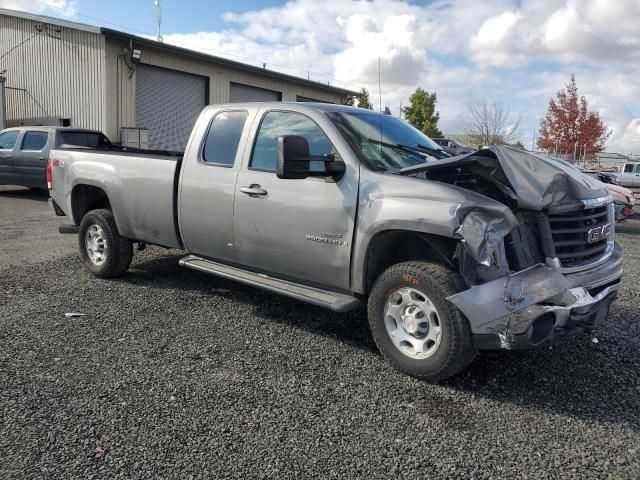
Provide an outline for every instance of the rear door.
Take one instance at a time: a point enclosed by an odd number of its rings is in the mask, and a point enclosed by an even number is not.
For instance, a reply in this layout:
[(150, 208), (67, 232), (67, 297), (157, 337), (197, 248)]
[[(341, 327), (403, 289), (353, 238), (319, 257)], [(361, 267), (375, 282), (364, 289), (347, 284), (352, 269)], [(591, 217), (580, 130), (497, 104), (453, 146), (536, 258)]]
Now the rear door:
[(244, 147), (247, 142), (248, 133), (255, 110), (239, 108), (218, 111), (206, 110), (197, 122), (192, 138), (202, 141), (191, 141), (184, 158), (180, 181), (179, 214), (181, 233), (186, 249), (193, 253), (213, 259), (236, 262), (233, 233), (233, 218), (235, 187)]
[[(245, 157), (245, 164), (239, 174), (236, 189), (234, 224), (234, 236), (239, 263), (278, 276), (339, 289), (349, 289), (350, 256), (355, 220), (359, 172), (358, 167), (348, 164), (345, 175), (335, 182), (318, 176), (300, 180), (280, 179), (276, 176), (277, 146), (278, 137), (286, 135), (299, 135), (308, 139), (311, 155), (324, 155), (337, 151), (334, 146), (340, 143), (339, 133), (330, 127), (330, 121), (321, 114), (314, 119), (300, 112), (265, 108), (261, 112), (252, 150)], [(324, 165), (319, 161), (312, 169), (323, 169)], [(322, 128), (318, 122), (322, 122), (326, 129)]]
[(21, 185), (37, 188), (46, 188), (46, 166), (49, 141), (49, 130), (37, 129), (29, 129), (24, 132), (14, 153), (14, 170), (16, 181)]
[(0, 133), (0, 184), (15, 184), (15, 177), (13, 165), (13, 155), (19, 135), (19, 130), (11, 130)]

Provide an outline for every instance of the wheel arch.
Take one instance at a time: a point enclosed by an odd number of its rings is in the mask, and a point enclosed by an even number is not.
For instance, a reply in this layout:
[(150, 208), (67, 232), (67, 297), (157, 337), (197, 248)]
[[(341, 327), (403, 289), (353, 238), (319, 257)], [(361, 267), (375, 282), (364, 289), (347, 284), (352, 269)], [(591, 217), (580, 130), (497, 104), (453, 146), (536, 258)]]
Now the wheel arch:
[(74, 224), (79, 225), (86, 213), (95, 209), (105, 209), (112, 210), (111, 202), (107, 193), (102, 187), (84, 183), (74, 185), (71, 194), (71, 208)]
[(391, 229), (378, 232), (371, 239), (368, 244), (362, 267), (362, 276), (360, 288), (364, 294), (368, 295), (376, 279), (386, 268), (397, 263), (414, 260), (432, 261), (443, 265), (451, 269), (456, 269), (453, 257), (457, 244), (456, 239), (417, 231), (398, 229)]

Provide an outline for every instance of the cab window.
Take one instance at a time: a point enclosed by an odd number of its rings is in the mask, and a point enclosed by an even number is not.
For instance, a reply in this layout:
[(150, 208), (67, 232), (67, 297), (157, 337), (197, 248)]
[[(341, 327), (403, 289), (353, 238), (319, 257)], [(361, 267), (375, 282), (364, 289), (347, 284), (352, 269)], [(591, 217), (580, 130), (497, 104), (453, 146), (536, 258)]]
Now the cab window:
[(38, 151), (42, 150), (45, 146), (47, 142), (48, 138), (48, 132), (42, 131), (27, 131), (24, 136), (22, 142), (21, 146), (21, 150)]
[(624, 172), (633, 172), (634, 166), (633, 164), (626, 164), (624, 170)]
[[(293, 112), (272, 111), (265, 114), (261, 123), (250, 162), (250, 169), (275, 172), (277, 163), (277, 141), (280, 136), (295, 135), (305, 137), (309, 143), (310, 155), (322, 156), (332, 153), (334, 149), (329, 139), (319, 126), (307, 116), (299, 113)], [(310, 171), (323, 171), (325, 167), (323, 161), (312, 161), (310, 165)]]
[(11, 131), (0, 134), (0, 149), (5, 149), (10, 150), (15, 146), (18, 136), (18, 131)]
[(206, 138), (202, 154), (202, 159), (205, 163), (226, 166), (233, 166), (246, 120), (248, 115), (246, 111), (228, 111), (217, 114), (211, 123)]

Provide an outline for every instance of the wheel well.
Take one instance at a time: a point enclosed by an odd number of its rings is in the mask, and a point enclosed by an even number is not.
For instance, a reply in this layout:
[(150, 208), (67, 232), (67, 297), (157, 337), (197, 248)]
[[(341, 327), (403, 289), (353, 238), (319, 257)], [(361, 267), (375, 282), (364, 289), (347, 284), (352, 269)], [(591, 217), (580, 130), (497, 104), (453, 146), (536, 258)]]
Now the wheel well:
[(80, 224), (80, 222), (86, 213), (91, 210), (104, 208), (107, 209), (111, 209), (110, 202), (108, 196), (101, 188), (89, 185), (79, 185), (73, 188), (71, 200), (72, 204), (72, 214), (76, 224)]
[(365, 279), (364, 284), (365, 294), (369, 292), (378, 276), (387, 268), (397, 263), (412, 260), (427, 260), (439, 263), (450, 268), (455, 268), (453, 257), (457, 243), (454, 239), (417, 232), (398, 230), (380, 232), (374, 236), (369, 245), (365, 262)]

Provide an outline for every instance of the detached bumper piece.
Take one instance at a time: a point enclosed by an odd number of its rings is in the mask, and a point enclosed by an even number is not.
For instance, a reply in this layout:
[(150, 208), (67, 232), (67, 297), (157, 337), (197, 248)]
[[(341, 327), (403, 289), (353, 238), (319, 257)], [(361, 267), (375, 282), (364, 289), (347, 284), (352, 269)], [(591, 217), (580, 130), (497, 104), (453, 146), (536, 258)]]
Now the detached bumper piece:
[(480, 349), (521, 349), (541, 347), (575, 334), (596, 328), (607, 318), (610, 306), (617, 294), (622, 274), (622, 248), (616, 244), (610, 258), (604, 263), (594, 268), (571, 274), (564, 274), (558, 269), (540, 264), (523, 271), (472, 288), (447, 298), (462, 311), (469, 320), (476, 347)]
[(508, 323), (494, 333), (486, 334), (473, 334), (473, 340), (476, 348), (484, 350), (507, 349), (526, 349), (537, 348), (552, 344), (579, 333), (590, 331), (604, 323), (608, 315), (611, 303), (616, 298), (619, 279), (618, 283), (608, 286), (606, 290), (594, 297), (590, 295), (586, 289), (576, 289), (565, 293), (577, 299), (575, 303), (565, 306), (549, 305), (542, 308), (541, 313), (532, 320), (531, 324), (524, 333), (514, 334)]

